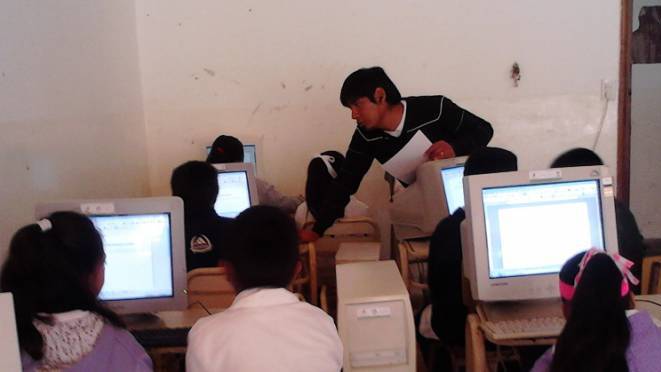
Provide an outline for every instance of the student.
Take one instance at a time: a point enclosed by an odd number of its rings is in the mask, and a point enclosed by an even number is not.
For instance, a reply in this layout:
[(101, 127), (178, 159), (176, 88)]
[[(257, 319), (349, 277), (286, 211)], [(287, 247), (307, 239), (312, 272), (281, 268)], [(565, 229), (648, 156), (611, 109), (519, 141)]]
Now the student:
[[(628, 207), (616, 198), (615, 202), (616, 222), (619, 252), (626, 258), (634, 262), (631, 272), (640, 279), (642, 270), (642, 260), (644, 249), (643, 237), (641, 234), (634, 216)], [(551, 168), (577, 167), (580, 166), (596, 166), (604, 164), (602, 160), (597, 154), (590, 150), (585, 148), (574, 148), (558, 156), (551, 164)], [(640, 285), (634, 285), (632, 289), (635, 294), (640, 294)]]
[(301, 230), (300, 235), (302, 241), (314, 241), (341, 216), (350, 196), (356, 192), (364, 176), (375, 158), (387, 171), (396, 176), (386, 163), (408, 144), (411, 139), (419, 133), (432, 144), (422, 155), (431, 160), (467, 155), (477, 148), (486, 146), (493, 134), (491, 124), (458, 106), (449, 99), (443, 96), (401, 97), (400, 92), (381, 67), (373, 67), (356, 70), (345, 79), (340, 95), (341, 104), (350, 109), (352, 119), (358, 122), (346, 154), (346, 160), (331, 188), (325, 197), (315, 224), (312, 230)]
[[(337, 177), (337, 173), (342, 166), (345, 159), (343, 155), (335, 151), (325, 151), (313, 158), (310, 162), (307, 171), (307, 176), (305, 192), (306, 202), (301, 203), (296, 210), (295, 217), (296, 222), (299, 229), (308, 222), (314, 222), (322, 203), (323, 197), (331, 185), (332, 181)], [(364, 203), (356, 198), (352, 195), (349, 202), (346, 206), (342, 217), (350, 218), (355, 217), (364, 217), (368, 215), (368, 206)]]
[(199, 320), (189, 333), (186, 360), (186, 370), (190, 372), (215, 371), (252, 371), (295, 372), (299, 371), (334, 372), (341, 371), (343, 351), (341, 342), (332, 319), (320, 309), (299, 300), (287, 287), (301, 268), (298, 253), (298, 240), (294, 221), (278, 208), (266, 206), (255, 206), (243, 211), (230, 225), (231, 243), (228, 247), (226, 259), (223, 263), (229, 280), (238, 294), (231, 306), (225, 311)]
[[(442, 220), (437, 226), (431, 238), (428, 265), (428, 283), (430, 288), (432, 305), (430, 310), (423, 312), (420, 330), (423, 336), (430, 337), (434, 335), (450, 345), (460, 346), (464, 344), (464, 330), (467, 311), (462, 295), (462, 251), (460, 225), (465, 218), (464, 208), (459, 208), (451, 215)], [(510, 151), (499, 148), (486, 147), (474, 151), (468, 158), (465, 164), (464, 176), (513, 171), (517, 171), (517, 157)], [(434, 333), (429, 333), (429, 325)]]
[(35, 224), (28, 225), (18, 230), (11, 240), (8, 258), (2, 268), (0, 279), (0, 290), (12, 292), (15, 302), (17, 327), (24, 371), (60, 370), (70, 371), (152, 371), (152, 362), (143, 349), (123, 326), (118, 316), (101, 304), (97, 297), (104, 283), (104, 264), (105, 256), (101, 237), (90, 220), (85, 216), (71, 212), (57, 212)]
[(172, 194), (183, 199), (184, 203), (184, 213), (186, 246), (186, 264), (188, 272), (196, 268), (209, 267), (216, 267), (222, 255), (222, 243), (225, 236), (225, 229), (230, 220), (229, 218), (221, 217), (217, 214), (214, 208), (219, 188), (216, 169), (208, 163), (200, 161), (189, 161), (175, 168), (171, 177), (171, 184)]
[(653, 322), (649, 314), (641, 311), (633, 310), (633, 300), (628, 281), (637, 282), (629, 271), (631, 262), (616, 254), (611, 255), (595, 248), (572, 257), (564, 264), (559, 274), (561, 295), (563, 302), (563, 310), (567, 322), (555, 345), (539, 358), (532, 370), (534, 372), (560, 371), (564, 372), (583, 371), (599, 372), (612, 371), (646, 372), (659, 371), (661, 364), (661, 355), (658, 351), (661, 346), (661, 332)]
[[(207, 158), (208, 163), (216, 164), (244, 162), (244, 155), (243, 144), (235, 137), (225, 135), (221, 135), (215, 139)], [(266, 205), (278, 207), (290, 214), (294, 213), (297, 207), (303, 200), (299, 197), (291, 197), (283, 195), (275, 189), (273, 185), (260, 178), (255, 177), (258, 196), (260, 205)]]

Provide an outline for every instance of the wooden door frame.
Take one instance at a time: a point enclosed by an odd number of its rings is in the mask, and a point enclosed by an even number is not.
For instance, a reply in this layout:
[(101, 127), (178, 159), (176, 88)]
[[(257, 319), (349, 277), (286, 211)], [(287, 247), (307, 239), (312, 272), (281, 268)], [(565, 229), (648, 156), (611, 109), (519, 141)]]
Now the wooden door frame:
[(619, 76), (618, 112), (617, 147), (617, 194), (618, 200), (628, 206), (630, 197), (630, 164), (631, 142), (631, 68), (632, 64), (631, 49), (632, 25), (632, 7), (633, 0), (621, 0), (620, 50)]

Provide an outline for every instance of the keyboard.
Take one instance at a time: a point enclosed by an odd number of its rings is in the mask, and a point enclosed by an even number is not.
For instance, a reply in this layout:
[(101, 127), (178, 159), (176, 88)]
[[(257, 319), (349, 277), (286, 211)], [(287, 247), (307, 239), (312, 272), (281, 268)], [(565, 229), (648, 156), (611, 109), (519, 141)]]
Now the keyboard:
[(560, 317), (545, 317), (538, 318), (496, 321), (489, 321), (482, 323), (482, 328), (487, 335), (494, 340), (524, 339), (535, 338), (547, 338), (559, 336), (565, 324), (565, 319)]
[(146, 329), (132, 330), (131, 332), (138, 342), (145, 348), (162, 347), (170, 347), (187, 346), (187, 338), (190, 328), (160, 328), (158, 329)]

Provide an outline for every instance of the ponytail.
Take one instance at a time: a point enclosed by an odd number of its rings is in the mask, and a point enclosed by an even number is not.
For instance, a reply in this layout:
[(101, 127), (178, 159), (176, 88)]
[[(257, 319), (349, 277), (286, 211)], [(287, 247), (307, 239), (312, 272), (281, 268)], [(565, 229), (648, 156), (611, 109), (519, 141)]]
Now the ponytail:
[(551, 367), (551, 372), (591, 371), (596, 372), (627, 372), (628, 368), (625, 355), (630, 341), (630, 332), (628, 320), (625, 313), (629, 302), (629, 295), (622, 296), (621, 292), (623, 276), (611, 257), (605, 254), (596, 254), (586, 264), (571, 301), (570, 310), (566, 324), (557, 342)]

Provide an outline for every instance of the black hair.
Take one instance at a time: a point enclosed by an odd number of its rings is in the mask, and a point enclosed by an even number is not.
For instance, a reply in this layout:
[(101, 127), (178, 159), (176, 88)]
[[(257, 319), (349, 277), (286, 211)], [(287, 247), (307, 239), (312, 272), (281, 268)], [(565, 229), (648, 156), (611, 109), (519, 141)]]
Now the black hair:
[[(588, 262), (576, 287), (570, 305), (569, 315), (565, 326), (557, 341), (551, 367), (552, 372), (592, 371), (599, 372), (614, 372), (629, 371), (625, 354), (630, 341), (630, 332), (628, 320), (625, 313), (629, 302), (629, 296), (621, 296), (621, 285), (623, 276), (611, 258), (605, 254), (596, 254)], [(584, 253), (571, 258), (563, 267), (559, 275), (563, 282), (573, 285), (578, 269), (577, 267)]]
[(386, 102), (391, 105), (398, 104), (401, 100), (401, 94), (395, 85), (381, 67), (372, 67), (370, 68), (362, 68), (350, 74), (345, 80), (341, 89), (340, 100), (343, 106), (348, 107), (361, 97), (367, 97), (370, 101), (375, 102), (374, 93), (377, 88), (383, 88), (386, 95)]
[(287, 287), (292, 279), (298, 259), (298, 237), (295, 223), (293, 219), (279, 208), (270, 206), (254, 206), (243, 211), (229, 224), (229, 242), (226, 246), (226, 259), (233, 267), (238, 291), (256, 287)]
[(100, 303), (92, 285), (92, 277), (99, 265), (104, 264), (105, 256), (101, 237), (89, 218), (75, 212), (56, 212), (48, 217), (52, 225), (51, 229), (44, 232), (38, 224), (30, 224), (18, 230), (11, 240), (8, 257), (3, 266), (0, 278), (0, 290), (13, 293), (20, 347), (35, 360), (40, 360), (43, 356), (44, 341), (41, 335), (33, 324), (35, 319), (51, 324), (53, 319), (49, 314), (78, 310), (84, 310), (96, 313), (115, 326), (124, 326), (119, 317)]
[(551, 164), (551, 168), (577, 167), (582, 166), (598, 166), (604, 164), (601, 158), (593, 151), (585, 148), (575, 148), (565, 152), (557, 157)]
[(212, 208), (216, 200), (219, 188), (217, 178), (217, 171), (211, 164), (200, 161), (189, 161), (174, 169), (171, 178), (171, 184), (172, 194), (183, 199), (186, 212), (196, 210)]
[(466, 161), (464, 171), (464, 176), (514, 171), (517, 171), (517, 166), (518, 164), (516, 155), (510, 151), (501, 148), (493, 147), (482, 147), (473, 151)]
[(244, 154), (243, 145), (240, 140), (232, 136), (224, 135), (220, 135), (215, 140), (212, 145), (206, 161), (213, 164), (229, 163), (244, 162)]
[[(334, 179), (330, 173), (324, 162), (321, 158), (316, 157), (310, 161), (307, 171), (307, 177), (305, 189), (306, 204), (311, 214), (317, 219), (322, 206), (324, 198)], [(343, 155), (336, 151), (325, 151), (320, 154), (330, 156), (334, 159), (330, 164), (336, 173), (340, 173), (339, 172), (345, 159)]]

